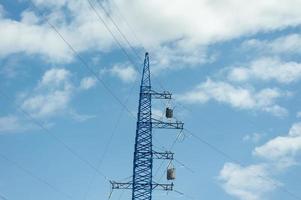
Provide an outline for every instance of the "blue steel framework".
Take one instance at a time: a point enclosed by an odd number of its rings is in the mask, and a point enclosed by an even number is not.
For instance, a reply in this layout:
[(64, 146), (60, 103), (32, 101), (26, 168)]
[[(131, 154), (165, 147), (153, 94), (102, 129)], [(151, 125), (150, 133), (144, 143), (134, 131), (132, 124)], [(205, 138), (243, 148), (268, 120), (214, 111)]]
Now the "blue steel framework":
[(171, 129), (183, 129), (183, 123), (178, 121), (174, 122), (164, 122), (156, 119), (152, 119), (152, 114), (151, 110), (152, 106), (152, 99), (171, 99), (171, 93), (164, 91), (163, 93), (159, 93), (152, 90), (151, 86), (150, 71), (149, 60), (149, 56), (147, 52), (145, 55), (144, 64), (141, 82), (139, 102), (135, 143), (134, 157), (133, 164), (133, 177), (132, 182), (122, 183), (111, 181), (112, 189), (132, 189), (132, 200), (152, 200), (152, 189), (158, 188), (169, 191), (173, 189), (173, 183), (169, 184), (161, 184), (153, 182), (152, 177), (153, 159), (164, 159), (173, 160), (174, 154), (168, 151), (164, 152), (159, 152), (153, 151), (152, 146), (152, 128)]

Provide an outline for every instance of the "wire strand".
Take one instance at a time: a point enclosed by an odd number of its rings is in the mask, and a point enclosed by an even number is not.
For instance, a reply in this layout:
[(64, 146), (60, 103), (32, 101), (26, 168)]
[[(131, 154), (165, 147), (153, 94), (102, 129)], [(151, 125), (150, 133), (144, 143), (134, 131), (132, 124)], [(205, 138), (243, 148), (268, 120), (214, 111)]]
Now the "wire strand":
[[(15, 161), (14, 161), (10, 159), (6, 156), (4, 154), (0, 153), (0, 158), (1, 156), (3, 160), (5, 160), (16, 167), (20, 170), (22, 171), (31, 177), (39, 182), (44, 183), (42, 184), (46, 185), (54, 191), (62, 195), (66, 198), (69, 199), (73, 199), (73, 197), (71, 195), (67, 194), (52, 184), (46, 180), (38, 176), (31, 171), (25, 168)], [(6, 200), (6, 198), (2, 196), (0, 197), (5, 200)]]
[(136, 57), (137, 57), (139, 61), (140, 60), (142, 59), (136, 51), (136, 50), (129, 41), (125, 35), (121, 30), (117, 23), (115, 21), (107, 11), (103, 5), (102, 3), (101, 3), (97, 0), (96, 1), (98, 5), (99, 5), (106, 15), (110, 20), (115, 27), (122, 37), (126, 42), (127, 44), (134, 53)]
[[(92, 169), (94, 170), (106, 180), (109, 180), (107, 176), (103, 173), (100, 171), (87, 160), (85, 159), (81, 156), (68, 145), (62, 140), (58, 137), (50, 132), (40, 121), (35, 118), (29, 113), (26, 111), (19, 105), (12, 101), (11, 101), (12, 103), (16, 108), (18, 110), (22, 113), (23, 113), (26, 118), (41, 129), (42, 130), (49, 136), (53, 138), (55, 141), (59, 143), (68, 151), (75, 157), (84, 163)], [(0, 94), (5, 97), (9, 100), (10, 98), (4, 92), (0, 90)]]
[[(110, 145), (116, 133), (117, 129), (118, 126), (123, 115), (125, 110), (123, 106), (120, 112), (114, 127), (109, 137), (109, 139), (105, 146), (104, 150), (99, 160), (97, 166), (97, 168), (98, 170), (101, 166), (105, 157), (108, 152)], [(90, 190), (93, 182), (95, 178), (95, 176), (92, 176), (88, 185), (88, 188), (84, 198), (84, 200), (86, 200), (88, 196)], [(125, 104), (127, 104), (132, 93), (133, 92), (136, 85), (136, 81), (135, 83), (133, 83), (133, 84), (127, 97), (126, 96)]]
[[(243, 165), (239, 160), (235, 159), (228, 154), (223, 151), (217, 147), (213, 145), (204, 139), (197, 135), (193, 133), (193, 132), (186, 128), (184, 128), (185, 131), (200, 142), (204, 144), (219, 154), (225, 158), (230, 160), (231, 162), (235, 162), (241, 164), (239, 165)], [(256, 177), (258, 177), (264, 180), (265, 180), (270, 183), (274, 186), (278, 188), (283, 192), (287, 194), (293, 198), (296, 199), (301, 200), (301, 197), (300, 197), (287, 189), (283, 187), (283, 186), (269, 178), (261, 175), (256, 175)]]
[(140, 74), (141, 72), (141, 71), (137, 65), (136, 67), (136, 64), (131, 57), (127, 52), (126, 50), (119, 41), (107, 24), (100, 14), (98, 13), (95, 7), (90, 0), (87, 0), (88, 3), (93, 12), (95, 13), (100, 22), (102, 22), (102, 23), (114, 40), (119, 47), (126, 56), (128, 59), (133, 65), (137, 70)]
[(4, 196), (5, 195), (0, 194), (0, 199), (4, 200), (8, 200), (9, 199)]

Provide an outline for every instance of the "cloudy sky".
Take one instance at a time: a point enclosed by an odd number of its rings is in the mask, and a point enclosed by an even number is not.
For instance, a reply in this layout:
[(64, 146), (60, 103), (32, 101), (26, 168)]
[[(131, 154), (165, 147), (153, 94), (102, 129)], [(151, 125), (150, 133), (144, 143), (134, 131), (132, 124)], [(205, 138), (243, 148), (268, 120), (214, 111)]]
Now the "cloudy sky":
[[(288, 200), (301, 199), (300, 181), (301, 177), (301, 101), (301, 25), (300, 0), (268, 0), (256, 1), (234, 0), (154, 0), (150, 1), (136, 0), (80, 0), (0, 0), (0, 200), (85, 200), (108, 199), (110, 191), (109, 180), (129, 181), (132, 171), (132, 161), (140, 76), (145, 50), (150, 53), (153, 88), (158, 91), (169, 90), (174, 94), (172, 102), (156, 101), (153, 105), (153, 117), (165, 120), (162, 113), (166, 106), (174, 108), (175, 118), (184, 122), (187, 130), (181, 133), (177, 131), (153, 131), (154, 149), (163, 151), (172, 148), (176, 156), (177, 179), (174, 183), (176, 192), (155, 191), (152, 198), (160, 200), (178, 199), (261, 200)], [(154, 181), (166, 183), (165, 173), (168, 163), (155, 160), (154, 171)], [(131, 195), (130, 191), (114, 191), (110, 198), (114, 200), (129, 199)]]

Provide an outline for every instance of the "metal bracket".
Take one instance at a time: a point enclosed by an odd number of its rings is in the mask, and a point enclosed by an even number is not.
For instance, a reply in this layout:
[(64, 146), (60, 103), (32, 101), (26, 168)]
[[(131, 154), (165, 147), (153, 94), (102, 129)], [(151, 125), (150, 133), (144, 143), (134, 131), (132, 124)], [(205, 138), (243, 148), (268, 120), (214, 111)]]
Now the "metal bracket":
[(160, 159), (173, 160), (174, 158), (174, 153), (166, 151), (167, 152), (159, 152), (153, 151), (153, 157), (156, 159)]
[(151, 92), (150, 90), (153, 99), (171, 99), (172, 94), (170, 92), (166, 91), (164, 91), (161, 93), (151, 90)]
[[(112, 181), (110, 181), (112, 188), (113, 189), (133, 189), (133, 183), (131, 182), (123, 183)], [(161, 188), (159, 189), (167, 191), (172, 191), (173, 189), (174, 184), (173, 183), (169, 184), (161, 184), (153, 182), (152, 185), (152, 190), (157, 188)], [(142, 186), (146, 185), (148, 184), (138, 184)]]
[(152, 118), (152, 128), (165, 129), (181, 129), (182, 131), (184, 124), (185, 123), (179, 122), (181, 121), (171, 122), (164, 122), (157, 119)]

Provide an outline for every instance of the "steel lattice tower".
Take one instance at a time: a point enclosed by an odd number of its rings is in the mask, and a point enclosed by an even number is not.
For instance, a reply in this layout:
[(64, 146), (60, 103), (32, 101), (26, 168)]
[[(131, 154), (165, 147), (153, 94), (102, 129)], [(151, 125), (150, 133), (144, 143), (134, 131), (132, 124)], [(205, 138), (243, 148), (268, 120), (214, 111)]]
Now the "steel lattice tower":
[(146, 53), (145, 56), (140, 89), (139, 103), (138, 110), (136, 131), (134, 155), (133, 166), (133, 177), (132, 182), (122, 183), (111, 181), (112, 189), (132, 189), (132, 200), (152, 200), (152, 190), (156, 188), (160, 188), (164, 190), (173, 190), (173, 183), (169, 184), (161, 184), (153, 182), (152, 172), (153, 166), (153, 159), (164, 159), (173, 160), (173, 153), (167, 151), (165, 152), (157, 152), (152, 149), (152, 128), (171, 129), (183, 129), (183, 123), (178, 121), (174, 122), (165, 122), (152, 118), (152, 99), (171, 99), (171, 93), (165, 91), (161, 93), (153, 91), (151, 85), (149, 57), (149, 53)]
[(149, 63), (149, 57), (146, 52), (143, 70), (140, 89), (140, 94), (138, 111), (135, 144), (134, 158), (133, 165), (133, 179), (132, 200), (151, 200), (152, 190), (152, 168), (153, 164), (152, 143), (152, 136), (151, 113), (151, 85)]

